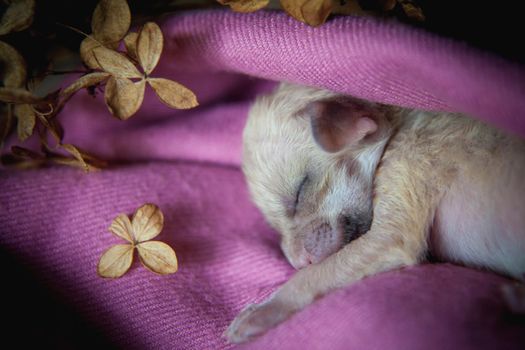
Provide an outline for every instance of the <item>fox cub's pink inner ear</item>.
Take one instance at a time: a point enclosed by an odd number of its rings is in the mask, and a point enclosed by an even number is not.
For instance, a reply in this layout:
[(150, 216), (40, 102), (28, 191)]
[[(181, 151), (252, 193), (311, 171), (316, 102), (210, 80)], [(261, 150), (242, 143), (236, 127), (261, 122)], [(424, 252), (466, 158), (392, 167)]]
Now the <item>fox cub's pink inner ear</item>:
[(308, 104), (304, 111), (305, 114), (310, 117), (311, 127), (314, 139), (319, 146), (324, 150), (331, 153), (337, 152), (349, 146), (355, 145), (367, 136), (373, 134), (378, 128), (377, 122), (371, 117), (371, 110), (359, 104), (342, 102), (334, 100), (316, 101)]

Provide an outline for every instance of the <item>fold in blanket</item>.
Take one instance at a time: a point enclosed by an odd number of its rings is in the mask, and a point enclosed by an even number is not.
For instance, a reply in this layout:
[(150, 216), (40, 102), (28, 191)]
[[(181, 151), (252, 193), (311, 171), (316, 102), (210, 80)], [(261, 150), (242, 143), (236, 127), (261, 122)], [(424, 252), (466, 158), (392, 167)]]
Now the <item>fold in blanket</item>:
[[(1, 248), (35, 273), (38, 280), (98, 331), (120, 347), (128, 349), (217, 349), (230, 347), (220, 336), (232, 319), (247, 303), (260, 301), (294, 273), (279, 249), (278, 238), (250, 202), (240, 170), (241, 134), (248, 107), (257, 94), (270, 90), (275, 84), (269, 80), (285, 80), (328, 88), (372, 100), (415, 107), (467, 113), (525, 137), (525, 69), (468, 47), (391, 22), (352, 17), (336, 18), (320, 28), (312, 29), (278, 12), (260, 12), (249, 15), (220, 11), (200, 11), (170, 17), (163, 25), (167, 48), (155, 74), (178, 80), (197, 93), (201, 107), (186, 111), (169, 110), (148, 93), (140, 112), (125, 124), (110, 117), (100, 97), (94, 100), (81, 91), (62, 112), (67, 141), (108, 159), (134, 161), (91, 174), (58, 167), (23, 172), (3, 170), (0, 174), (0, 239)], [(375, 348), (398, 349), (519, 349), (525, 342), (525, 323), (509, 314), (499, 295), (499, 287), (509, 280), (492, 274), (446, 264), (426, 265), (378, 275), (329, 295), (246, 347), (263, 349), (362, 349)], [(119, 241), (106, 230), (112, 219), (121, 212), (130, 213), (144, 202), (158, 203), (165, 215), (165, 229), (158, 239), (170, 244), (178, 253), (180, 270), (172, 276), (157, 276), (135, 265), (121, 280), (107, 280), (97, 277), (96, 264), (103, 251)], [(29, 335), (43, 333), (28, 328)]]

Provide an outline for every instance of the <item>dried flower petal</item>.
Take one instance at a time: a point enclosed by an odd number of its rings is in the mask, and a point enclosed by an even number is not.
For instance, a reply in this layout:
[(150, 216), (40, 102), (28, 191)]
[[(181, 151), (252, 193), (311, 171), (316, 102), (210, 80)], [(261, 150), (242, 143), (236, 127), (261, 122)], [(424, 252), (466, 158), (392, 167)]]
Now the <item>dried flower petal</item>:
[(74, 82), (62, 91), (61, 94), (65, 96), (72, 94), (79, 90), (99, 83), (110, 77), (110, 74), (105, 72), (94, 72), (89, 74), (88, 74), (81, 77)]
[(218, 0), (219, 3), (230, 6), (231, 9), (236, 12), (243, 12), (241, 13), (253, 12), (263, 8), (267, 6), (270, 0)]
[(71, 165), (76, 166), (81, 168), (87, 172), (95, 170), (106, 165), (105, 162), (101, 161), (87, 153), (78, 147), (70, 144), (60, 144), (60, 148), (61, 147), (74, 157), (73, 159), (59, 156), (54, 160), (58, 163)]
[(334, 7), (334, 1), (330, 0), (281, 0), (281, 4), (284, 10), (296, 19), (313, 26), (318, 26), (324, 23)]
[(89, 68), (96, 69), (101, 69), (101, 68), (94, 55), (93, 51), (94, 49), (103, 46), (99, 42), (90, 37), (86, 37), (81, 43), (80, 48), (80, 55), (82, 60)]
[(26, 103), (29, 104), (33, 104), (38, 103), (42, 101), (42, 99), (34, 95), (30, 92), (24, 89), (18, 88), (12, 88), (0, 87), (0, 101), (9, 103), (22, 104)]
[(11, 32), (15, 32), (23, 30), (32, 25), (35, 8), (35, 0), (11, 0), (8, 7), (0, 20), (0, 35), (4, 35)]
[(3, 154), (0, 158), (0, 162), (4, 165), (14, 167), (21, 170), (26, 169), (34, 168), (42, 165), (46, 162), (46, 158), (41, 154), (39, 154), (31, 150), (18, 146), (11, 146), (11, 154)]
[(157, 236), (161, 231), (163, 227), (164, 219), (163, 214), (157, 206), (153, 204), (145, 204), (137, 209), (133, 216), (132, 223), (133, 230), (134, 236), (136, 242), (143, 242), (151, 239)]
[(75, 167), (79, 168), (87, 172), (90, 172), (107, 166), (107, 162), (98, 159), (86, 153), (82, 153), (82, 160), (75, 158), (66, 157), (56, 153), (52, 152), (46, 151), (47, 159), (52, 162), (59, 164)]
[(111, 113), (118, 118), (123, 120), (127, 119), (137, 111), (141, 105), (143, 100), (145, 87), (145, 82), (144, 80), (134, 83), (130, 80), (125, 78), (118, 78), (112, 76), (108, 81), (105, 88), (105, 101)]
[(302, 10), (304, 19), (306, 23), (312, 26), (318, 26), (324, 23), (332, 11), (335, 3), (331, 0), (323, 0), (318, 2), (310, 1), (303, 6)]
[(104, 253), (100, 260), (98, 267), (99, 275), (103, 277), (120, 277), (128, 270), (133, 258), (133, 249), (137, 247), (142, 264), (147, 268), (154, 272), (161, 274), (168, 274), (176, 272), (178, 268), (178, 264), (176, 255), (173, 249), (167, 244), (157, 241), (146, 241), (158, 235), (162, 229), (164, 220), (163, 215), (159, 208), (154, 204), (146, 203), (136, 210), (131, 221), (126, 214), (121, 214), (114, 219), (109, 229), (115, 235), (128, 241), (131, 244), (120, 245), (114, 246)]
[(131, 15), (129, 7), (126, 0), (101, 0), (97, 5), (94, 11), (91, 25), (94, 37), (102, 43), (114, 43), (120, 41), (128, 31), (131, 23)]
[(101, 257), (99, 261), (97, 269), (98, 273), (101, 277), (110, 278), (116, 278), (120, 277), (127, 272), (131, 265), (133, 258), (133, 246), (129, 244), (120, 244), (112, 247), (107, 250)]
[(160, 28), (155, 22), (148, 22), (143, 27), (138, 35), (137, 44), (137, 53), (140, 64), (146, 75), (149, 75), (153, 70), (157, 64), (161, 55), (163, 48), (163, 36)]
[(69, 144), (62, 144), (61, 147), (69, 153), (77, 160), (79, 165), (86, 171), (88, 171), (92, 170), (92, 166), (86, 162), (84, 155), (84, 152), (77, 147), (73, 145)]
[(180, 84), (170, 80), (162, 78), (148, 78), (147, 81), (153, 89), (162, 102), (172, 108), (185, 109), (196, 107), (198, 103), (195, 95), (192, 91)]
[(18, 120), (17, 127), (17, 131), (18, 137), (20, 141), (24, 141), (33, 134), (34, 129), (36, 120), (36, 116), (35, 112), (31, 106), (31, 105), (26, 104), (15, 105), (14, 113)]
[(286, 12), (291, 16), (296, 19), (300, 21), (305, 22), (300, 6), (297, 5), (298, 1), (296, 0), (281, 0), (280, 2), (283, 9)]
[(107, 72), (117, 77), (126, 78), (142, 78), (143, 76), (128, 58), (120, 53), (102, 46), (100, 46), (92, 50), (97, 62), (102, 69)]
[(137, 45), (138, 33), (134, 32), (129, 32), (124, 38), (124, 42), (128, 56), (137, 61), (138, 61), (137, 49)]
[(17, 50), (10, 45), (0, 40), (0, 63), (1, 75), (4, 87), (16, 87), (14, 88), (22, 87), (26, 80), (27, 73), (26, 69), (26, 65), (23, 57), (19, 54)]
[(61, 165), (65, 165), (65, 166), (78, 168), (87, 171), (85, 167), (84, 163), (76, 159), (62, 156), (58, 156), (48, 155), (48, 161)]
[(139, 253), (140, 260), (145, 267), (159, 274), (166, 274), (175, 273), (178, 268), (178, 264), (176, 255), (173, 249), (168, 245), (162, 242), (156, 241), (149, 241), (141, 243), (136, 246)]
[(422, 22), (426, 19), (421, 7), (412, 0), (399, 0), (398, 2), (401, 4), (403, 11), (406, 15), (409, 18), (416, 21)]
[(109, 231), (115, 235), (131, 243), (134, 241), (132, 231), (132, 226), (131, 222), (129, 218), (126, 214), (121, 214), (115, 218), (109, 227)]

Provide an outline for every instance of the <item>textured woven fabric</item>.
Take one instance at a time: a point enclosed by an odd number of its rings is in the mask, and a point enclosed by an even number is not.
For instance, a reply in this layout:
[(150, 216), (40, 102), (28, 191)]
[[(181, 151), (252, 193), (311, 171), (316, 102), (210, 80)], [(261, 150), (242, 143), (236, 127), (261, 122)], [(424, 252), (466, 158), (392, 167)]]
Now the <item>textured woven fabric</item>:
[[(102, 101), (80, 92), (62, 113), (67, 140), (112, 160), (130, 161), (93, 174), (58, 167), (24, 172), (2, 170), (0, 174), (0, 247), (37, 274), (39, 280), (84, 319), (120, 347), (128, 349), (212, 349), (229, 348), (220, 335), (245, 304), (262, 300), (294, 273), (280, 251), (278, 239), (249, 200), (242, 175), (239, 170), (241, 133), (249, 104), (258, 93), (270, 90), (275, 83), (260, 79), (285, 80), (325, 87), (373, 100), (423, 108), (465, 112), (525, 136), (525, 70), (470, 48), (393, 23), (361, 18), (338, 18), (315, 30), (275, 12), (241, 15), (223, 11), (188, 13), (167, 19), (163, 26), (167, 48), (155, 75), (172, 77), (196, 91), (201, 107), (187, 111), (173, 111), (160, 104), (150, 90), (138, 115), (125, 123), (110, 118)], [(524, 320), (510, 316), (501, 299), (498, 288), (509, 280), (494, 274), (443, 264), (419, 266), (374, 276), (328, 295), (245, 348), (264, 349), (520, 349), (525, 342)], [(165, 229), (158, 238), (176, 249), (181, 269), (174, 275), (161, 277), (146, 270), (136, 261), (127, 275), (117, 280), (103, 280), (96, 275), (96, 264), (103, 251), (119, 241), (106, 230), (117, 213), (130, 212), (145, 202), (158, 203), (165, 215)]]

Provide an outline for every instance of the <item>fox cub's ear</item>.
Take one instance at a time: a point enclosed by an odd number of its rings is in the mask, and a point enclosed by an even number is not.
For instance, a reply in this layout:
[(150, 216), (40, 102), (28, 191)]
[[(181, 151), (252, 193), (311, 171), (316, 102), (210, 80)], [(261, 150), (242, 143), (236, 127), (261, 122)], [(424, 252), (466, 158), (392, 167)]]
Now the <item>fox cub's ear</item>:
[(354, 101), (349, 99), (334, 99), (311, 102), (300, 113), (310, 118), (311, 127), (313, 136), (317, 144), (326, 152), (335, 153), (353, 145), (357, 145), (360, 141), (373, 134), (377, 131), (378, 127), (377, 121), (374, 117), (375, 112), (373, 107), (364, 105), (358, 101)]

